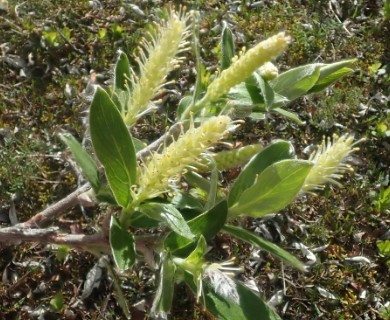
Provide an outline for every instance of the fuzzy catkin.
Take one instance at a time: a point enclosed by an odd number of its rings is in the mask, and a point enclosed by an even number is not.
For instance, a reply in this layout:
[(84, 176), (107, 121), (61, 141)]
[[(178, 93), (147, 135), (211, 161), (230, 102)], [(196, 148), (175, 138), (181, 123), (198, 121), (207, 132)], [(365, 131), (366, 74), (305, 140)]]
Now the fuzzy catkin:
[(230, 67), (222, 72), (219, 77), (212, 82), (208, 88), (206, 95), (208, 101), (214, 101), (226, 93), (234, 86), (244, 81), (256, 70), (265, 63), (278, 56), (284, 52), (290, 40), (290, 36), (286, 36), (284, 32), (281, 32), (276, 35), (269, 38), (261, 42), (249, 50), (243, 55), (232, 63)]
[(203, 123), (197, 128), (192, 127), (164, 150), (161, 154), (154, 154), (148, 163), (143, 169), (138, 181), (138, 193), (135, 197), (140, 201), (155, 196), (167, 190), (171, 181), (181, 175), (186, 167), (195, 161), (197, 157), (211, 145), (223, 138), (227, 131), (231, 120), (228, 116), (217, 116), (209, 119)]
[(269, 81), (275, 79), (278, 75), (278, 68), (271, 62), (265, 62), (258, 70), (258, 72), (263, 79), (267, 81)]
[(171, 13), (165, 25), (161, 26), (158, 34), (156, 38), (150, 42), (144, 41), (143, 45), (144, 49), (140, 53), (138, 60), (140, 68), (140, 76), (133, 76), (131, 88), (131, 95), (128, 102), (127, 113), (125, 119), (126, 125), (131, 125), (137, 120), (137, 116), (143, 113), (147, 109), (150, 102), (164, 83), (165, 83), (167, 74), (175, 68), (179, 63), (181, 59), (175, 58), (177, 54), (185, 49), (187, 45), (185, 41), (189, 34), (186, 24), (188, 17), (180, 14)]
[(309, 192), (314, 190), (323, 189), (326, 183), (331, 183), (337, 185), (341, 185), (337, 180), (341, 178), (344, 172), (352, 169), (349, 165), (345, 163), (346, 158), (353, 152), (359, 149), (353, 147), (361, 141), (354, 142), (353, 136), (346, 134), (340, 137), (336, 135), (333, 136), (333, 143), (331, 137), (327, 140), (324, 138), (321, 145), (318, 148), (309, 158), (314, 164), (307, 177), (306, 177), (302, 191)]

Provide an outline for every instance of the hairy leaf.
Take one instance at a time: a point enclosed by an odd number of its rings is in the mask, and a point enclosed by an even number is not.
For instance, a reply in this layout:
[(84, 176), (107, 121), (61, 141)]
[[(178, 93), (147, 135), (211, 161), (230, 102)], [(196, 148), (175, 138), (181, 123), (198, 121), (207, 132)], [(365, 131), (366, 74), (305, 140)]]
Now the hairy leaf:
[(231, 189), (229, 195), (228, 202), (230, 207), (236, 203), (243, 192), (255, 183), (257, 175), (258, 175), (266, 168), (272, 164), (278, 161), (291, 158), (294, 156), (294, 151), (293, 146), (288, 142), (284, 141), (280, 141), (274, 143), (267, 147), (261, 150), (257, 155), (253, 157), (250, 161), (244, 168), (236, 180)]
[(319, 78), (315, 84), (307, 93), (312, 93), (320, 91), (324, 89), (333, 83), (349, 73), (353, 72), (353, 69), (349, 68), (356, 62), (356, 59), (351, 59), (347, 60), (341, 61), (335, 63), (329, 64), (320, 64), (320, 73)]
[(288, 98), (291, 101), (306, 94), (316, 83), (319, 78), (320, 74), (320, 67), (316, 64), (308, 64), (310, 65), (301, 66), (291, 69), (281, 74), (276, 78), (269, 82), (274, 91), (283, 96)]

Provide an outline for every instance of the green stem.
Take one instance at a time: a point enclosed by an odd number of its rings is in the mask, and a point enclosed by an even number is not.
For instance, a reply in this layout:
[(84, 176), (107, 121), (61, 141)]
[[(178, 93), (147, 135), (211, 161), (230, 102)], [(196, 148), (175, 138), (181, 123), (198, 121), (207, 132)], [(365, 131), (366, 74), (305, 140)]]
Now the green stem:
[(136, 200), (136, 201), (131, 203), (128, 207), (122, 209), (120, 216), (120, 224), (125, 228), (126, 228), (130, 225), (132, 214), (133, 213), (135, 208), (139, 205), (141, 201)]
[(110, 263), (107, 259), (103, 259), (108, 272), (113, 280), (114, 287), (118, 303), (122, 310), (126, 319), (131, 319), (131, 316), (129, 308), (127, 302), (127, 300), (120, 285), (121, 281), (116, 272)]
[(195, 114), (205, 107), (209, 101), (209, 99), (207, 93), (206, 94), (199, 102), (198, 102), (194, 104), (191, 104), (183, 113), (181, 117), (182, 122), (183, 121), (189, 118), (189, 117), (191, 113)]

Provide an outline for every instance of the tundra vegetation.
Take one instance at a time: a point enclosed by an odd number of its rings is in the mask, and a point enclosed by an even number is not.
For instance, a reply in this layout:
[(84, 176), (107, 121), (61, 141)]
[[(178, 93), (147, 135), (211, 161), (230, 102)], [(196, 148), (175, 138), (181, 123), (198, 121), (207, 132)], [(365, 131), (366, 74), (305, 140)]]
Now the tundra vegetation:
[(198, 2), (184, 6), (162, 3), (95, 2), (21, 3), (1, 1), (1, 77), (1, 215), (2, 282), (0, 292), (4, 302), (0, 310), (2, 318), (115, 318), (236, 319), (316, 319), (385, 319), (389, 317), (388, 282), (389, 252), (389, 115), (389, 60), (385, 35), (388, 30), (387, 4), (362, 2), (351, 8), (348, 1), (312, 2), (291, 1), (279, 3)]

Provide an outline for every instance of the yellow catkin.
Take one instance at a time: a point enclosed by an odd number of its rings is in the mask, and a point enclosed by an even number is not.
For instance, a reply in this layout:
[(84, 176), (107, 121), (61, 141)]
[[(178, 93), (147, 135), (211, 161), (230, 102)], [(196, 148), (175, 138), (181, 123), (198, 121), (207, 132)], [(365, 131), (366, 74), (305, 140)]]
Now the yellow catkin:
[(137, 120), (138, 116), (147, 110), (151, 101), (164, 83), (169, 72), (176, 68), (182, 59), (175, 58), (178, 53), (184, 50), (189, 46), (186, 40), (189, 34), (189, 30), (186, 25), (188, 19), (188, 15), (178, 14), (172, 12), (164, 25), (160, 27), (157, 37), (150, 42), (144, 41), (143, 46), (138, 59), (140, 70), (140, 76), (133, 76), (131, 88), (131, 95), (129, 99), (125, 119), (126, 125), (131, 125)]
[(278, 75), (278, 68), (271, 62), (267, 62), (261, 66), (258, 70), (258, 72), (263, 79), (269, 81), (275, 79)]
[(318, 146), (318, 150), (313, 153), (308, 159), (314, 163), (314, 165), (305, 180), (302, 190), (306, 192), (323, 189), (326, 183), (331, 183), (337, 185), (341, 185), (337, 180), (341, 178), (344, 172), (352, 169), (349, 165), (345, 163), (347, 157), (353, 152), (359, 149), (353, 147), (362, 140), (355, 142), (352, 135), (345, 134), (340, 137), (336, 135), (333, 136), (333, 143), (331, 138), (327, 139), (324, 138), (322, 144)]
[(176, 179), (182, 174), (185, 168), (195, 161), (197, 157), (211, 145), (223, 138), (227, 131), (231, 120), (228, 116), (219, 116), (211, 118), (204, 122), (197, 128), (192, 127), (178, 138), (177, 140), (163, 150), (162, 154), (154, 154), (146, 165), (141, 171), (138, 182), (138, 188), (136, 198), (140, 201), (147, 198), (153, 197), (163, 192), (167, 191), (171, 182)]
[(281, 32), (276, 35), (269, 38), (261, 42), (254, 47), (244, 53), (241, 57), (234, 61), (230, 67), (222, 72), (219, 77), (212, 82), (208, 88), (206, 95), (208, 101), (214, 101), (226, 93), (234, 86), (244, 81), (263, 64), (278, 56), (285, 51), (287, 46), (290, 41), (290, 37), (286, 36), (284, 32)]

